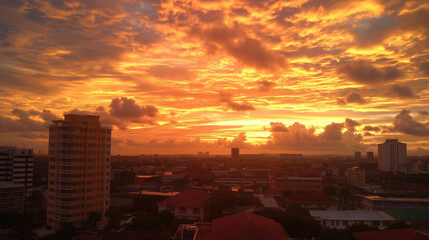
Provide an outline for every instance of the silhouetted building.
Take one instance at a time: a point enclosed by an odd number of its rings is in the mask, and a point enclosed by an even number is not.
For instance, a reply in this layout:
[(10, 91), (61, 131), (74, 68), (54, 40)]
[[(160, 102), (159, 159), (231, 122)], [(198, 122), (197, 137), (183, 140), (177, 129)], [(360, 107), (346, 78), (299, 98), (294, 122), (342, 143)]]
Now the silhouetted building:
[(232, 165), (235, 168), (239, 168), (240, 166), (240, 159), (239, 148), (231, 148)]
[(25, 188), (23, 184), (16, 184), (12, 182), (0, 182), (0, 214), (3, 213), (15, 213), (23, 211), (24, 207), (25, 193)]
[(373, 161), (374, 160), (374, 156), (372, 151), (368, 152), (367, 153), (367, 160), (369, 161)]
[(48, 191), (48, 201), (47, 224), (55, 230), (59, 229), (60, 223), (65, 222), (69, 222), (75, 225), (75, 227), (81, 227), (87, 220), (89, 215), (92, 213), (100, 214), (103, 222), (110, 205), (110, 155), (111, 129), (100, 127), (99, 116), (67, 114), (64, 120), (54, 120), (52, 125), (49, 128), (49, 168)]
[(398, 139), (386, 139), (385, 143), (382, 144), (378, 144), (378, 170), (385, 172), (404, 172), (404, 166), (407, 160), (407, 155), (406, 144), (398, 142)]
[(283, 160), (301, 160), (303, 156), (302, 154), (279, 154), (279, 157)]
[(355, 161), (360, 161), (361, 159), (361, 152), (357, 151), (355, 153)]
[(5, 146), (0, 147), (0, 182), (7, 182), (11, 181), (15, 184), (22, 184), (25, 189), (26, 195), (30, 194), (33, 188), (33, 161), (34, 161), (32, 149), (19, 149), (15, 147)]

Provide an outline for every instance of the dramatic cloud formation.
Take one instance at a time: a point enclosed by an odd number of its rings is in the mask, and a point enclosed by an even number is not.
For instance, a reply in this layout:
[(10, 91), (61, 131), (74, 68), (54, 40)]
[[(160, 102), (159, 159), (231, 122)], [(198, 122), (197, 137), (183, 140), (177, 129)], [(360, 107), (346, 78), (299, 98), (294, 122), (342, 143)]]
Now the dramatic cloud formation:
[[(99, 115), (103, 124), (113, 128), (112, 154), (165, 153), (196, 153), (196, 148), (216, 154), (228, 154), (232, 143), (250, 153), (300, 151), (305, 152), (350, 154), (360, 149), (376, 150), (374, 146), (385, 138), (396, 137), (407, 143), (411, 153), (423, 153), (425, 148), (429, 103), (429, 6), (423, 1), (336, 0), (268, 1), (248, 0), (219, 1), (213, 0), (190, 1), (162, 0), (135, 1), (131, 0), (102, 1), (66, 0), (3, 0), (0, 6), (0, 145), (15, 145), (39, 148), (43, 152), (47, 152), (47, 127), (50, 121), (68, 112)], [(410, 109), (409, 113), (396, 114), (402, 109)]]
[(417, 97), (411, 88), (407, 86), (402, 86), (394, 84), (389, 87), (389, 89), (383, 94), (386, 96), (390, 97), (408, 99), (417, 98)]
[(393, 67), (389, 67), (379, 68), (374, 67), (372, 63), (362, 60), (361, 60), (341, 65), (338, 69), (338, 72), (345, 75), (347, 79), (361, 84), (375, 84), (380, 83), (391, 82), (399, 78), (400, 74), (397, 68)]
[(125, 97), (120, 97), (122, 98), (114, 98), (109, 106), (110, 106), (110, 114), (115, 117), (124, 118), (139, 118), (143, 116), (154, 117), (155, 117), (158, 111), (156, 107), (149, 105), (144, 106), (140, 106), (136, 103), (134, 99), (129, 99)]
[[(336, 147), (340, 146), (346, 150), (351, 151), (354, 149), (365, 149), (365, 145), (361, 144), (362, 136), (354, 133), (354, 127), (361, 125), (352, 119), (346, 119), (345, 123), (331, 123), (324, 127), (324, 131), (317, 135), (313, 127), (308, 128), (304, 125), (297, 122), (287, 127), (281, 123), (271, 123), (271, 140), (263, 147), (270, 148), (284, 148), (290, 150), (297, 150), (306, 152), (317, 151), (329, 151)], [(343, 133), (342, 130), (347, 126), (351, 129)], [(312, 147), (312, 151), (308, 149)]]
[(356, 92), (351, 92), (344, 98), (338, 98), (337, 100), (337, 104), (340, 105), (345, 105), (348, 103), (353, 103), (361, 105), (369, 103), (368, 102), (360, 93)]
[(242, 104), (233, 101), (231, 97), (231, 94), (225, 93), (221, 93), (220, 96), (220, 101), (227, 104), (227, 108), (236, 111), (240, 111), (255, 110), (255, 109), (250, 103), (245, 100), (241, 103)]
[(423, 123), (421, 123), (417, 121), (410, 116), (410, 111), (408, 110), (402, 110), (395, 118), (393, 122), (393, 126), (392, 131), (417, 136), (429, 136), (429, 122)]

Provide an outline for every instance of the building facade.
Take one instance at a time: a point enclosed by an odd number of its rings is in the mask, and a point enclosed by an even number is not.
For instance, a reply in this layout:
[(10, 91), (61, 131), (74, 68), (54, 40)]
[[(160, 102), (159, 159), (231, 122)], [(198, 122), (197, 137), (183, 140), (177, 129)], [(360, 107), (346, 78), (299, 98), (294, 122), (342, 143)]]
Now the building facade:
[(11, 213), (22, 212), (24, 209), (25, 192), (25, 188), (24, 185), (20, 184), (16, 184), (12, 182), (0, 182), (0, 214), (3, 213)]
[(364, 224), (376, 227), (379, 229), (384, 229), (388, 227), (395, 219), (386, 213), (381, 211), (348, 210), (332, 211), (330, 210), (310, 210), (310, 215), (323, 226), (331, 228), (340, 229), (344, 229), (350, 226), (357, 224)]
[(232, 165), (235, 168), (239, 168), (240, 166), (240, 159), (239, 148), (231, 148)]
[(356, 161), (361, 161), (361, 152), (357, 151), (356, 151), (354, 155), (355, 162)]
[(385, 143), (382, 144), (378, 144), (378, 170), (385, 172), (404, 172), (404, 166), (407, 161), (407, 148), (406, 144), (400, 142), (396, 139), (386, 139)]
[(270, 190), (274, 192), (281, 192), (285, 191), (298, 192), (314, 192), (319, 193), (323, 191), (322, 177), (308, 177), (294, 176), (290, 176), (285, 172), (281, 170), (270, 170), (268, 173), (268, 182)]
[(24, 186), (27, 197), (31, 192), (33, 188), (33, 164), (34, 158), (32, 149), (22, 149), (14, 147), (6, 146), (2, 146), (0, 149), (0, 182), (12, 182), (15, 184), (21, 184)]
[(210, 194), (203, 192), (188, 190), (189, 191), (182, 192), (176, 195), (166, 199), (158, 203), (158, 211), (160, 212), (166, 210), (170, 211), (176, 218), (181, 218), (197, 220), (202, 221), (205, 219), (205, 206), (208, 201), (210, 197)]
[(425, 198), (413, 198), (391, 197), (384, 197), (376, 195), (371, 196), (361, 196), (361, 204), (363, 209), (370, 210), (375, 211), (373, 210), (396, 209), (429, 209), (429, 199)]
[(104, 221), (105, 214), (108, 210), (110, 205), (110, 155), (111, 129), (100, 127), (99, 116), (67, 114), (64, 120), (54, 120), (52, 125), (49, 128), (49, 167), (48, 190), (48, 202), (47, 223), (52, 229), (58, 230), (61, 222), (71, 222), (76, 227), (80, 227), (84, 224), (91, 212), (94, 212), (101, 215), (102, 221)]
[(365, 185), (366, 181), (365, 170), (358, 167), (351, 167), (353, 168), (348, 168), (345, 173), (347, 180), (349, 184), (358, 186), (361, 185)]

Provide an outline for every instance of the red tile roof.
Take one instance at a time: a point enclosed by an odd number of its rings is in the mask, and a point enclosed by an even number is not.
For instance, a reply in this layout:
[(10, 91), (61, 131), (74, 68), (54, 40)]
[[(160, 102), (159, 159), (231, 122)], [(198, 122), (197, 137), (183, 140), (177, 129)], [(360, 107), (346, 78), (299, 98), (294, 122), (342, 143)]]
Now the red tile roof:
[(273, 220), (252, 213), (246, 212), (235, 214), (219, 218), (212, 221), (212, 225), (210, 235), (210, 239), (215, 240), (258, 240), (262, 239), (267, 240), (285, 240), (289, 239), (288, 235), (281, 225)]
[(174, 196), (159, 202), (158, 201), (158, 205), (170, 205), (180, 207), (187, 207), (202, 208), (208, 200), (210, 198), (210, 194), (203, 192), (201, 192), (189, 190), (189, 191), (182, 192)]
[(359, 232), (353, 233), (353, 236), (358, 240), (429, 240), (429, 235), (427, 235), (421, 232), (413, 230), (414, 229), (397, 229), (393, 230), (383, 230), (377, 231), (363, 232)]
[(336, 202), (336, 201), (332, 196), (322, 193), (304, 193), (300, 194), (298, 193), (296, 194), (292, 194), (286, 197), (286, 200), (292, 202)]

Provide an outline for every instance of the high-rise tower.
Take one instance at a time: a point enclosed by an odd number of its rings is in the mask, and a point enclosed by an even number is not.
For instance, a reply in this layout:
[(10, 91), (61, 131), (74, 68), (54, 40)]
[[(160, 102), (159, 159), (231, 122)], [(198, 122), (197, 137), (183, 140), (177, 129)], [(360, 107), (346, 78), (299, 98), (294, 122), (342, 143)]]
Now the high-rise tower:
[(378, 170), (386, 172), (404, 172), (404, 165), (407, 160), (407, 155), (406, 144), (398, 142), (398, 139), (386, 139), (385, 143), (382, 144), (378, 144)]
[(231, 148), (232, 165), (235, 168), (239, 168), (240, 166), (240, 159), (239, 148)]
[(47, 224), (55, 230), (59, 229), (61, 222), (70, 222), (76, 227), (80, 227), (84, 224), (91, 212), (100, 214), (103, 222), (106, 211), (108, 211), (110, 203), (110, 155), (111, 129), (100, 127), (99, 116), (85, 115), (66, 114), (64, 120), (54, 120), (52, 125), (49, 128), (49, 169), (48, 192), (48, 201)]

